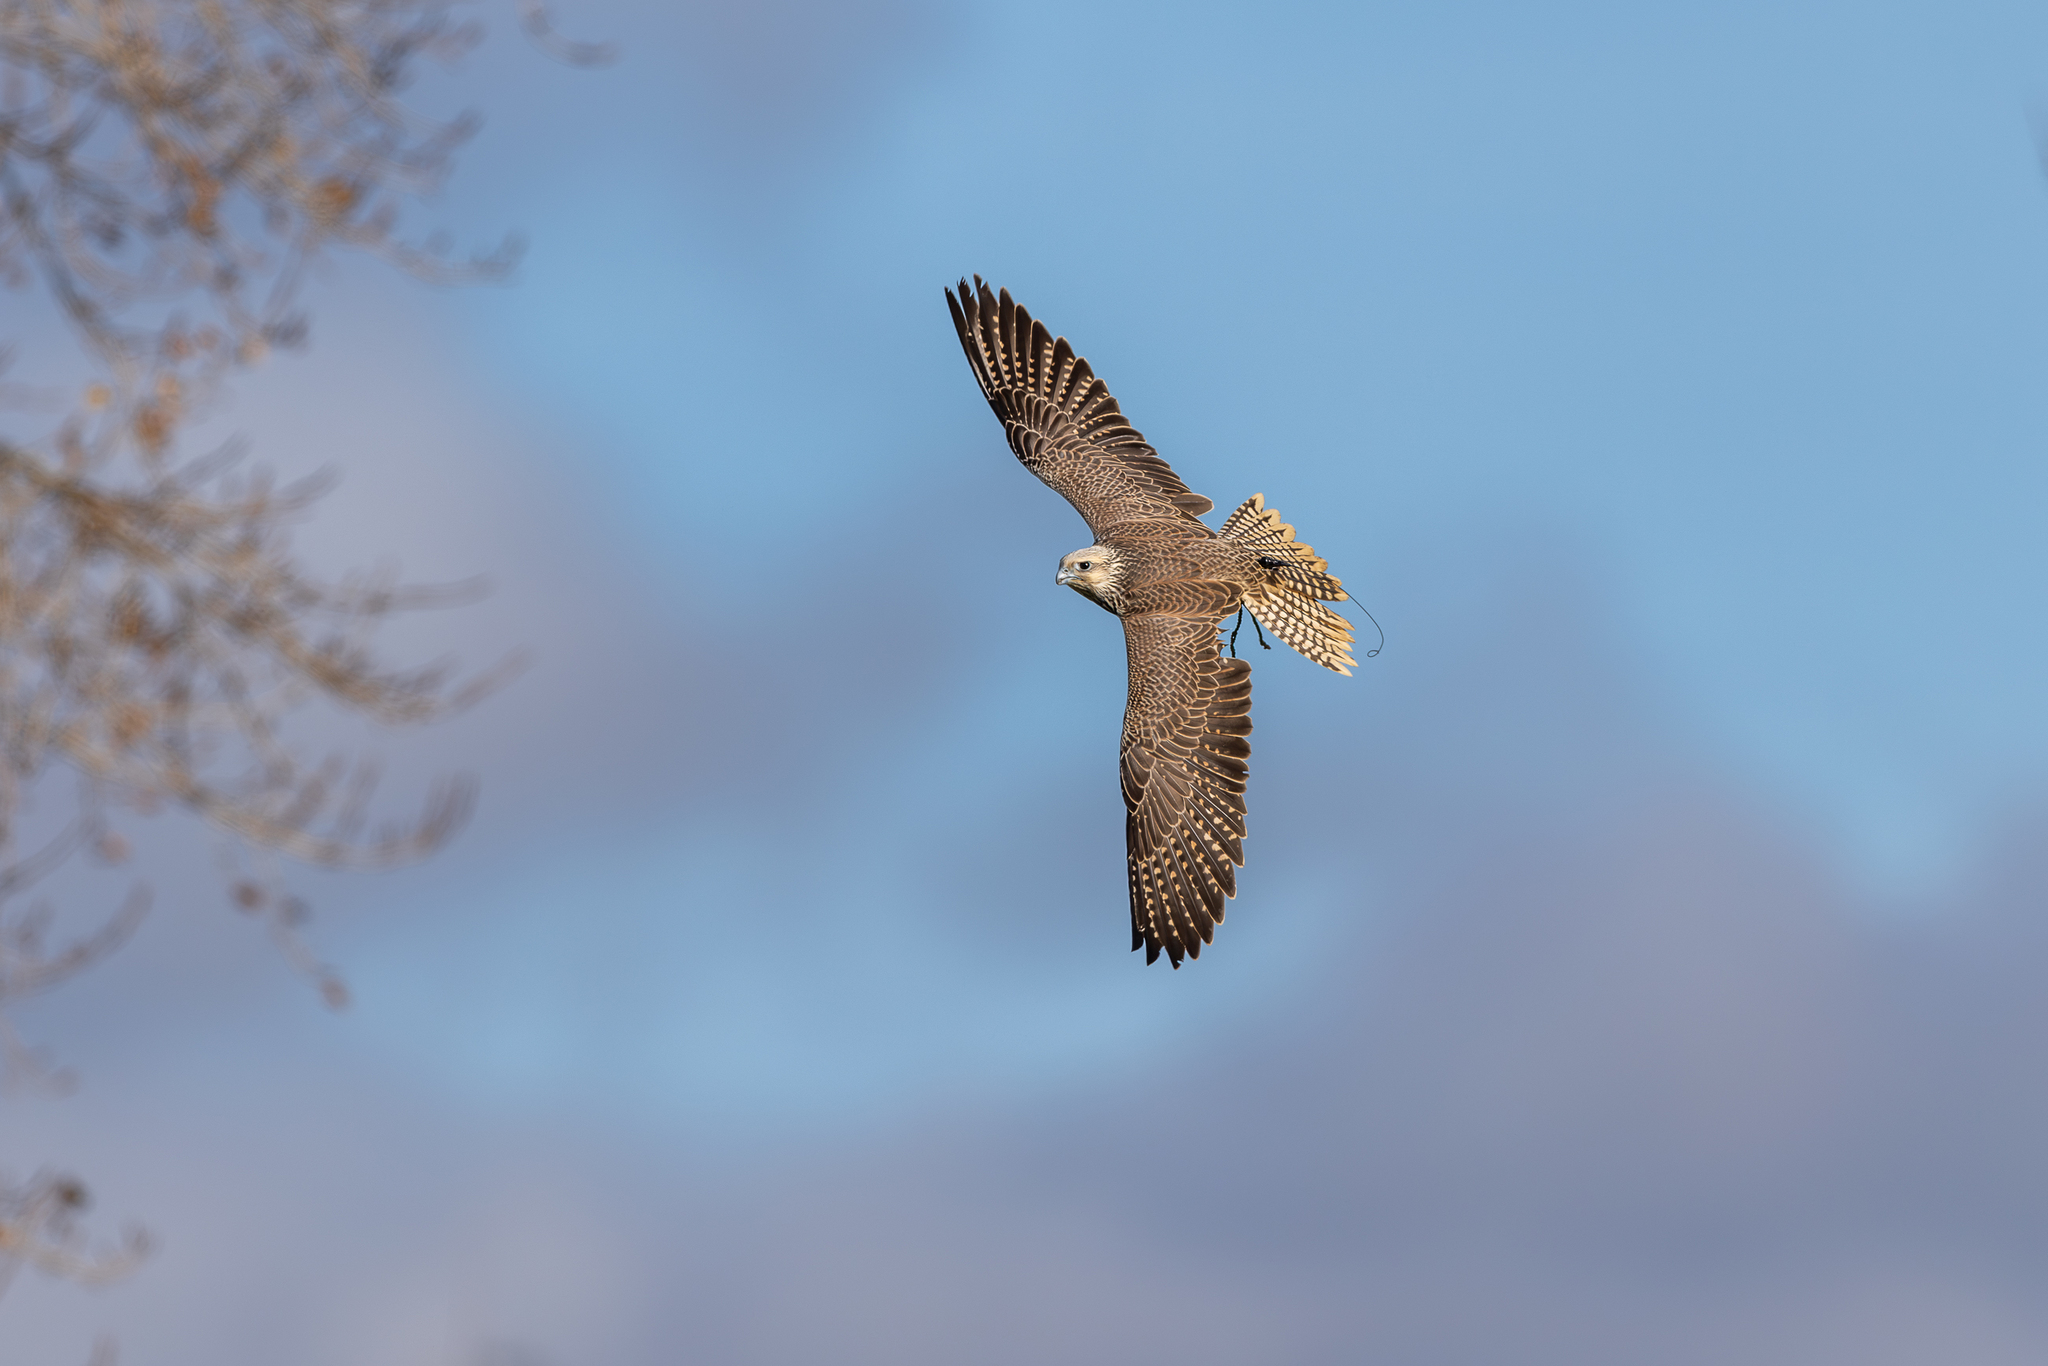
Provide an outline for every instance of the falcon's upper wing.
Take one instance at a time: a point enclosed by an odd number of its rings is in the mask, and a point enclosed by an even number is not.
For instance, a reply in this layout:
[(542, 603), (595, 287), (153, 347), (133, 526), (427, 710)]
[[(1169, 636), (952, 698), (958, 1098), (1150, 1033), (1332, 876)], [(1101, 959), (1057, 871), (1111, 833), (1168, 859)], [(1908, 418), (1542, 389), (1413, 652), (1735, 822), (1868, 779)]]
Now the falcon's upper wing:
[(1213, 508), (1212, 501), (1191, 492), (1124, 417), (1106, 386), (1063, 337), (1056, 340), (1003, 290), (999, 297), (976, 275), (972, 293), (963, 279), (958, 292), (946, 291), (957, 332), (984, 395), (1003, 424), (1011, 447), (1026, 467), (1075, 506), (1099, 540), (1104, 528), (1135, 517), (1196, 519)]
[(1176, 968), (1184, 957), (1198, 957), (1235, 890), (1235, 866), (1242, 865), (1251, 683), (1248, 663), (1220, 656), (1217, 623), (1239, 605), (1239, 589), (1219, 582), (1180, 582), (1154, 585), (1140, 591), (1159, 600), (1123, 620), (1129, 658), (1129, 693), (1121, 751), (1121, 780), (1127, 808), (1127, 841), (1134, 947), (1145, 945), (1149, 964), (1164, 950)]

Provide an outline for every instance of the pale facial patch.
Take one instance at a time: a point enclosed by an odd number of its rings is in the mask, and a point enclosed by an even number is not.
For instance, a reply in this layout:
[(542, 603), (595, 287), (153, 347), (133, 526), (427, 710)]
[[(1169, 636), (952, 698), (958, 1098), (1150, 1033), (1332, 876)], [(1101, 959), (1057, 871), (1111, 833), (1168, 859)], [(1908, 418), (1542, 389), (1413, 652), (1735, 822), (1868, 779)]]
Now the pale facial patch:
[(1099, 546), (1089, 546), (1062, 557), (1056, 579), (1057, 584), (1070, 587), (1086, 596), (1099, 601), (1101, 595), (1112, 587), (1115, 577), (1114, 552)]

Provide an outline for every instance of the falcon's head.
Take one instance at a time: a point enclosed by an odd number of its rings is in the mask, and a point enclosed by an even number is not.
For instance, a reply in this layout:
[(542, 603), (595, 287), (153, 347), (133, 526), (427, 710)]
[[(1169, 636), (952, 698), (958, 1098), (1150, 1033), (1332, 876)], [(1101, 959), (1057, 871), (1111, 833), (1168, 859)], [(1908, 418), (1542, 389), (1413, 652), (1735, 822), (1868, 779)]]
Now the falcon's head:
[(1104, 597), (1115, 592), (1121, 580), (1121, 561), (1116, 551), (1097, 545), (1093, 545), (1070, 553), (1061, 559), (1056, 584), (1067, 586), (1105, 607)]

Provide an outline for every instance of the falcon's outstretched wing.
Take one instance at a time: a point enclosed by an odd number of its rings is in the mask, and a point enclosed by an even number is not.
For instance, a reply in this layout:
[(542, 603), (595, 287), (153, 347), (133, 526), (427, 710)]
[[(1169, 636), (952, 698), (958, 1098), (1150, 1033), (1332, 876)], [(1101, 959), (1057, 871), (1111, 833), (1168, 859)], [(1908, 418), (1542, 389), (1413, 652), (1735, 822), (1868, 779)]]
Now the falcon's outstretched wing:
[(959, 337), (986, 399), (1002, 422), (1011, 447), (1025, 466), (1077, 508), (1099, 541), (1105, 528), (1133, 518), (1196, 518), (1214, 507), (1212, 501), (1191, 492), (1124, 417), (1107, 387), (1063, 337), (1056, 339), (1004, 290), (998, 296), (976, 275), (972, 292), (966, 281), (946, 294)]
[(1235, 866), (1242, 865), (1251, 683), (1248, 663), (1220, 656), (1218, 622), (1240, 604), (1237, 587), (1210, 581), (1154, 584), (1141, 591), (1159, 602), (1123, 619), (1129, 658), (1129, 693), (1120, 758), (1122, 786), (1128, 812), (1127, 841), (1134, 949), (1143, 943), (1150, 964), (1164, 951), (1177, 968), (1183, 957), (1198, 957), (1235, 890)]

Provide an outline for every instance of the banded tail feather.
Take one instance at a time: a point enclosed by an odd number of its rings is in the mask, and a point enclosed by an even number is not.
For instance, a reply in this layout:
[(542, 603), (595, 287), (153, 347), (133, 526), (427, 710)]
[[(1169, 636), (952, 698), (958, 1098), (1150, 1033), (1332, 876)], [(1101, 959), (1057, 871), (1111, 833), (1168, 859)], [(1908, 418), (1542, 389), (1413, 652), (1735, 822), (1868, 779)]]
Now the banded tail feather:
[(1231, 513), (1217, 533), (1255, 553), (1270, 576), (1267, 585), (1247, 592), (1243, 603), (1261, 625), (1310, 660), (1348, 677), (1354, 665), (1351, 623), (1323, 603), (1349, 599), (1338, 578), (1327, 573), (1327, 561), (1316, 555), (1312, 547), (1296, 539), (1294, 527), (1283, 520), (1277, 510), (1264, 505), (1263, 494), (1255, 494)]

